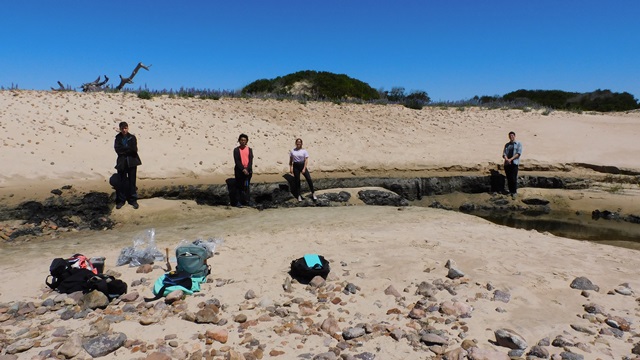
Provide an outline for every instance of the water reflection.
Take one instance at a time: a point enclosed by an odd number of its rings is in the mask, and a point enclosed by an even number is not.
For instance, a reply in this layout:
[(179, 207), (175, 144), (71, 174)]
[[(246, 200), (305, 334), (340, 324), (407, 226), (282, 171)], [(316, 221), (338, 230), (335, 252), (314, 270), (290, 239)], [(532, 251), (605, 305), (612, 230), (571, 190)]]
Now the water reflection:
[(502, 214), (493, 213), (483, 214), (479, 213), (475, 215), (497, 224), (522, 229), (531, 230), (535, 230), (539, 232), (548, 232), (557, 236), (565, 237), (580, 240), (584, 240), (640, 250), (640, 225), (628, 223), (620, 221), (594, 220), (586, 216), (577, 216), (569, 214), (551, 216), (547, 215), (530, 217), (511, 214)]

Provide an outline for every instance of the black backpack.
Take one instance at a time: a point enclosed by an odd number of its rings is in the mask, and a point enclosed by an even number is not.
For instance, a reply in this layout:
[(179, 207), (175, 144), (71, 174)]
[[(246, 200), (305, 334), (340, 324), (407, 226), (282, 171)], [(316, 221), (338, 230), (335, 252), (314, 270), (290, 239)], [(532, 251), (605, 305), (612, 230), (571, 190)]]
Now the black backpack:
[(68, 294), (79, 291), (86, 293), (96, 290), (103, 292), (110, 300), (126, 293), (128, 288), (127, 284), (123, 281), (109, 275), (101, 274), (96, 274), (92, 271), (85, 268), (80, 268), (72, 267), (73, 262), (69, 259), (55, 258), (50, 265), (50, 275), (46, 277), (45, 284), (51, 288), (59, 292)]
[(292, 277), (302, 283), (308, 283), (316, 276), (320, 276), (325, 279), (328, 275), (330, 271), (330, 266), (328, 261), (323, 256), (314, 254), (308, 254), (291, 262), (291, 269), (289, 273)]

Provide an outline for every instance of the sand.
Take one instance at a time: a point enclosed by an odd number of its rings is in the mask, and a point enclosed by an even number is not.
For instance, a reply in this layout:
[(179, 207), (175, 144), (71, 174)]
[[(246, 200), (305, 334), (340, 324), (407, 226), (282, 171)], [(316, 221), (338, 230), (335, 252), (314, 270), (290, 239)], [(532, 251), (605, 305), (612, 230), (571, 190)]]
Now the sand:
[[(215, 297), (227, 306), (229, 342), (225, 345), (242, 353), (242, 333), (230, 318), (241, 311), (253, 320), (268, 312), (259, 306), (247, 311), (246, 304), (265, 302), (282, 304), (296, 297), (317, 301), (312, 291), (297, 283), (290, 294), (282, 289), (290, 261), (306, 253), (320, 253), (332, 262), (330, 285), (339, 287), (351, 282), (360, 288), (355, 295), (328, 291), (343, 302), (317, 310), (311, 321), (320, 322), (330, 314), (339, 317), (342, 330), (360, 323), (381, 323), (408, 331), (416, 322), (407, 315), (422, 297), (415, 293), (420, 282), (447, 281), (456, 284), (456, 295), (441, 290), (436, 303), (453, 300), (472, 305), (471, 317), (456, 320), (457, 327), (434, 320), (430, 325), (446, 332), (450, 350), (459, 347), (462, 337), (476, 340), (479, 348), (506, 353), (509, 349), (493, 344), (495, 330), (508, 327), (519, 333), (531, 347), (543, 338), (561, 335), (585, 346), (568, 348), (588, 359), (629, 357), (637, 335), (640, 262), (637, 251), (557, 237), (549, 234), (501, 227), (475, 217), (448, 211), (412, 206), (403, 208), (363, 206), (354, 200), (350, 207), (265, 210), (197, 206), (193, 201), (142, 199), (138, 210), (127, 207), (112, 213), (117, 226), (109, 231), (70, 233), (55, 239), (0, 246), (0, 271), (11, 279), (0, 283), (0, 303), (41, 302), (50, 260), (77, 252), (107, 256), (107, 269), (115, 270), (129, 283), (144, 277), (153, 280), (163, 272), (157, 267), (151, 274), (137, 274), (134, 268), (114, 266), (121, 248), (131, 245), (135, 236), (153, 227), (159, 249), (173, 248), (180, 240), (215, 237), (225, 240), (212, 260), (214, 284), (204, 284), (203, 296), (185, 299), (192, 312), (200, 301)], [(501, 164), (501, 149), (513, 129), (524, 146), (522, 171), (561, 171), (567, 174), (594, 172), (580, 163), (639, 172), (640, 113), (613, 114), (553, 112), (545, 116), (540, 111), (432, 108), (417, 111), (394, 105), (368, 105), (238, 99), (209, 100), (157, 98), (147, 102), (129, 94), (90, 94), (3, 90), (0, 94), (3, 170), (0, 176), (0, 201), (8, 204), (47, 196), (50, 190), (66, 183), (78, 189), (110, 191), (107, 180), (114, 170), (113, 140), (119, 121), (127, 121), (138, 140), (143, 165), (139, 169), (139, 188), (151, 184), (196, 183), (220, 183), (233, 172), (231, 153), (239, 133), (248, 133), (255, 154), (254, 183), (278, 178), (288, 169), (288, 152), (296, 137), (302, 137), (310, 154), (310, 167), (313, 177), (380, 175), (407, 176), (432, 173), (485, 173)], [(281, 359), (324, 352), (338, 343), (329, 337), (278, 333), (279, 319), (259, 322), (248, 331), (270, 350), (284, 351)], [(169, 316), (154, 325), (143, 326), (134, 320), (115, 323), (111, 329), (152, 344), (173, 333), (181, 344), (199, 343), (196, 336), (211, 328)], [(434, 355), (429, 349), (414, 350), (407, 339), (394, 340), (387, 334), (365, 339), (349, 353), (372, 352), (379, 359), (427, 358)], [(606, 327), (604, 316), (590, 322), (582, 306), (588, 303), (602, 304), (610, 316), (622, 316), (633, 324), (622, 338), (574, 331), (569, 325), (580, 324), (596, 332)], [(576, 277), (585, 276), (601, 288), (586, 295), (568, 286)], [(451, 259), (466, 276), (449, 281), (445, 265)], [(618, 195), (626, 199), (637, 197), (637, 184), (627, 184)], [(490, 288), (510, 293), (510, 302), (493, 301)], [(122, 347), (111, 358), (145, 358)], [(6, 336), (14, 340), (20, 326), (4, 326)], [(390, 285), (402, 293), (402, 300), (383, 293)], [(22, 352), (27, 359), (54, 344)], [(145, 296), (151, 295), (148, 285), (129, 288)], [(634, 292), (627, 296), (614, 292), (622, 283)], [(247, 290), (255, 291), (257, 299), (245, 300)], [(73, 321), (82, 328), (93, 318)], [(552, 354), (559, 354), (563, 348), (547, 347)], [(427, 316), (448, 318), (436, 312)], [(461, 337), (460, 325), (468, 328)]]

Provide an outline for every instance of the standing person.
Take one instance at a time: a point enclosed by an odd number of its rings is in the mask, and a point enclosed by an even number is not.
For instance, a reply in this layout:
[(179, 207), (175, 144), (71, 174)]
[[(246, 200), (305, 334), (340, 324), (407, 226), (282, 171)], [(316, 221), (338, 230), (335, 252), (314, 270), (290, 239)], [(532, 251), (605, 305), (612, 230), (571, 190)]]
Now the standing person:
[(234, 171), (236, 193), (235, 206), (241, 207), (250, 203), (250, 182), (252, 175), (253, 153), (252, 149), (246, 145), (249, 140), (247, 134), (240, 134), (238, 140), (239, 146), (233, 149), (234, 164), (235, 162)]
[(116, 209), (120, 209), (127, 201), (134, 209), (138, 209), (136, 180), (137, 170), (137, 166), (142, 165), (141, 160), (138, 154), (137, 139), (133, 134), (129, 133), (129, 128), (127, 122), (120, 122), (119, 127), (120, 131), (115, 138), (114, 149), (118, 156), (115, 168), (118, 174), (119, 183), (116, 189)]
[(503, 154), (505, 173), (507, 180), (508, 186), (512, 199), (515, 199), (517, 192), (518, 166), (520, 162), (520, 158), (522, 153), (522, 144), (518, 141), (515, 140), (517, 135), (512, 130), (508, 135), (510, 141), (505, 144)]
[(290, 151), (290, 158), (289, 162), (290, 168), (290, 174), (294, 175), (294, 179), (292, 189), (292, 194), (300, 201), (302, 202), (301, 191), (300, 173), (304, 176), (311, 192), (313, 200), (318, 200), (314, 193), (313, 183), (308, 170), (308, 160), (309, 156), (307, 150), (302, 148), (303, 143), (302, 139), (298, 138), (295, 141), (295, 148)]

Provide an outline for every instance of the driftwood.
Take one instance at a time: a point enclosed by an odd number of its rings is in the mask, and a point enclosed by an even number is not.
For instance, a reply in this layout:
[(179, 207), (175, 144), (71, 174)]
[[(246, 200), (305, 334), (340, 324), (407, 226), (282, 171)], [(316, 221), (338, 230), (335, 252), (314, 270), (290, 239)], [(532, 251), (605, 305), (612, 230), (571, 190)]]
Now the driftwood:
[(71, 88), (69, 86), (65, 87), (63, 83), (59, 81), (57, 81), (57, 83), (59, 86), (59, 88), (55, 88), (51, 87), (51, 90), (54, 91), (71, 91)]
[[(104, 81), (100, 81), (101, 77), (100, 76), (92, 82), (83, 84), (82, 83), (81, 88), (83, 92), (91, 92), (102, 91), (106, 90), (107, 86), (103, 86), (109, 81), (109, 78), (104, 74)], [(133, 79), (141, 68), (149, 71), (150, 65), (147, 66), (140, 62), (137, 65), (129, 77), (125, 78), (120, 74), (120, 84), (116, 88), (117, 91), (121, 90), (127, 84), (133, 84)], [(51, 87), (52, 91), (65, 91), (72, 90), (68, 87), (66, 88), (59, 80), (58, 82), (59, 88), (55, 88)]]
[(103, 84), (104, 86), (109, 80), (109, 79), (106, 75), (104, 76), (105, 80), (101, 82), (100, 80), (100, 76), (95, 80), (93, 82), (89, 83), (82, 84), (81, 87), (83, 92), (91, 92), (100, 91), (104, 90)]
[(133, 79), (141, 67), (142, 68), (148, 71), (149, 71), (149, 67), (151, 67), (151, 65), (145, 66), (143, 63), (139, 62), (129, 77), (125, 78), (123, 78), (121, 74), (120, 77), (120, 83), (116, 88), (117, 90), (121, 90), (126, 84), (133, 84)]

